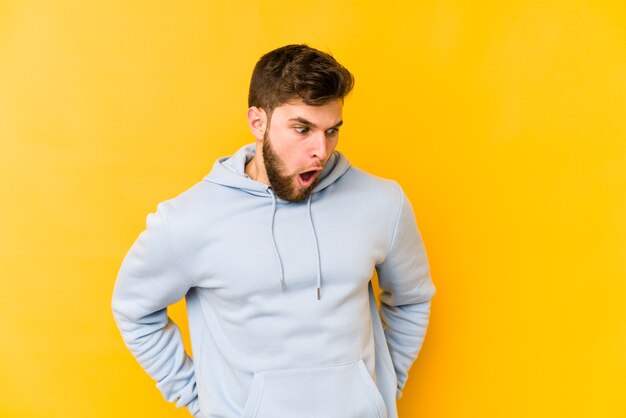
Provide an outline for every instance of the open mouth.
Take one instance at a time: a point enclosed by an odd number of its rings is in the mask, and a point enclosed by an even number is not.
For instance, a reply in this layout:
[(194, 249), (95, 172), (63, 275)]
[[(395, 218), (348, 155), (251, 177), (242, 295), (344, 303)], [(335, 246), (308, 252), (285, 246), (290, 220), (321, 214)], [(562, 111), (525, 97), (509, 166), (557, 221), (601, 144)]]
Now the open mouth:
[(310, 186), (313, 182), (321, 170), (311, 170), (299, 174), (299, 178), (302, 185), (306, 187)]

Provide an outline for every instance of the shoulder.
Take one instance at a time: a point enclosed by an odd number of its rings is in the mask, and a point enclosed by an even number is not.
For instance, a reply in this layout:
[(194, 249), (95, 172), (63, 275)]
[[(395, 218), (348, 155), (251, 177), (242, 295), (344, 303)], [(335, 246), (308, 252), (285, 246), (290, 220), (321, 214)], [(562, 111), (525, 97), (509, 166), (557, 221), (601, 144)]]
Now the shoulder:
[(179, 233), (183, 235), (190, 234), (206, 221), (208, 216), (215, 211), (217, 204), (221, 199), (219, 195), (219, 187), (206, 181), (200, 181), (175, 196), (160, 202), (157, 206), (157, 211), (166, 218), (174, 234)]
[(353, 166), (345, 173), (342, 179), (346, 187), (353, 191), (370, 195), (370, 197), (376, 197), (377, 200), (387, 201), (391, 203), (396, 203), (402, 200), (403, 192), (402, 188), (397, 181), (375, 175), (357, 167)]
[(177, 195), (161, 202), (159, 205), (167, 208), (167, 211), (173, 215), (180, 216), (189, 215), (195, 211), (204, 211), (212, 200), (215, 204), (215, 199), (219, 198), (218, 195), (221, 187), (207, 181), (201, 180)]

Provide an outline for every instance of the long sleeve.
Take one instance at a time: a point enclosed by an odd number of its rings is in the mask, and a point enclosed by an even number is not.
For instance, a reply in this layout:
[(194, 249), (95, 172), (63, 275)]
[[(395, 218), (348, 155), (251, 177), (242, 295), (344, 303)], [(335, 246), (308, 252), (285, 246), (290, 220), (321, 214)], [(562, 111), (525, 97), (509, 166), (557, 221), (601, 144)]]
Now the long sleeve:
[(192, 361), (185, 351), (179, 328), (167, 315), (167, 307), (183, 298), (192, 285), (179, 254), (176, 250), (166, 216), (168, 202), (159, 204), (156, 214), (149, 214), (147, 218), (147, 228), (139, 236), (125, 257), (116, 280), (112, 301), (113, 314), (126, 345), (146, 372), (157, 382), (157, 386), (165, 398), (179, 407), (186, 406), (194, 416), (199, 413), (196, 383)]
[(384, 261), (376, 266), (381, 290), (380, 299), (380, 313), (388, 346), (397, 377), (398, 387), (396, 396), (399, 398), (408, 377), (408, 371), (418, 355), (424, 340), (429, 320), (431, 299), (436, 292), (430, 276), (430, 271), (425, 249), (410, 203), (401, 190), (401, 201), (388, 254)]

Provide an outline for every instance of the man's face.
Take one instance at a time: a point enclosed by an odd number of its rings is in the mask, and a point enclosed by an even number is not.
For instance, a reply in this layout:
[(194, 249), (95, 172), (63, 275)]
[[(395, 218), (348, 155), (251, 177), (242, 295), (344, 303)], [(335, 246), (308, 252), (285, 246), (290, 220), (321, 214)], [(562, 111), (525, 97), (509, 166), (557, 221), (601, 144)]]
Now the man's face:
[(277, 196), (286, 200), (296, 202), (307, 198), (319, 182), (319, 175), (338, 143), (339, 127), (342, 123), (342, 100), (336, 100), (321, 106), (309, 106), (300, 101), (282, 105), (274, 109), (268, 127), (265, 131), (262, 150), (265, 168), (269, 181)]

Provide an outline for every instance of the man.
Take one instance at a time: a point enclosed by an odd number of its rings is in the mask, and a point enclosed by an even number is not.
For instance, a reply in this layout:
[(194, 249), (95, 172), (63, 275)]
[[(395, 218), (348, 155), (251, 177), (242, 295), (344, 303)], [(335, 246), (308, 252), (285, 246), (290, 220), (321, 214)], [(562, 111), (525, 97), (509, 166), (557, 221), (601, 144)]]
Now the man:
[[(205, 179), (177, 197), (159, 204), (156, 213), (148, 215), (146, 231), (142, 232), (122, 263), (113, 295), (113, 312), (126, 344), (146, 371), (154, 378), (165, 398), (189, 409), (196, 417), (319, 418), (397, 417), (395, 400), (406, 382), (408, 370), (418, 354), (425, 335), (434, 288), (430, 276), (425, 250), (408, 200), (396, 182), (384, 180), (350, 166), (346, 157), (336, 151), (344, 98), (353, 87), (353, 76), (331, 56), (304, 45), (289, 45), (265, 54), (254, 68), (249, 95), (248, 124), (256, 141), (227, 158), (219, 159)], [(167, 317), (166, 307), (186, 296), (193, 360), (185, 353), (178, 327)], [(376, 268), (381, 290), (380, 317), (369, 280)]]

